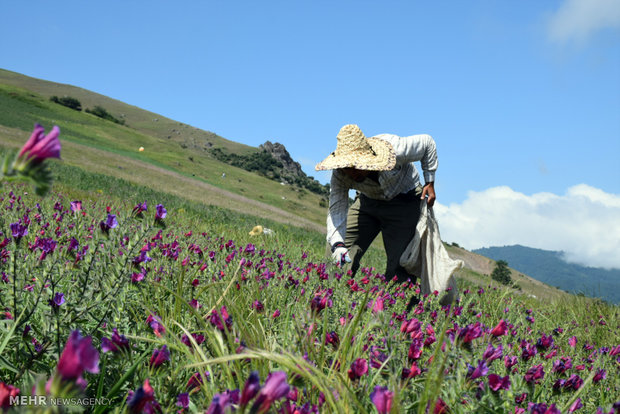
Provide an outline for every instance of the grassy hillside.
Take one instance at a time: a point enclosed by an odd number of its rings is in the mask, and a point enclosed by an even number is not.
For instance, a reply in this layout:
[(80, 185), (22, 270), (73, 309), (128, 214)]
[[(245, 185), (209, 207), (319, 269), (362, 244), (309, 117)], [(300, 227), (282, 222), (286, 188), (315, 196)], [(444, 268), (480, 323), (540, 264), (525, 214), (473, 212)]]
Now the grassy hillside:
[[(276, 182), (241, 169), (229, 166), (211, 157), (208, 152), (208, 144), (241, 153), (258, 150), (232, 142), (212, 134), (79, 88), (39, 80), (0, 70), (0, 133), (2, 146), (16, 149), (27, 139), (36, 121), (49, 128), (55, 124), (60, 126), (64, 163), (89, 171), (124, 178), (135, 183), (154, 187), (176, 194), (182, 194), (191, 199), (244, 212), (250, 210), (258, 217), (271, 218), (319, 230), (323, 227), (326, 211), (320, 197), (308, 191), (290, 186), (283, 186)], [(126, 120), (125, 126), (101, 119), (88, 113), (76, 111), (49, 101), (51, 95), (75, 97), (82, 102), (83, 107), (102, 106), (116, 117)], [(138, 147), (145, 147), (144, 152), (138, 152)]]

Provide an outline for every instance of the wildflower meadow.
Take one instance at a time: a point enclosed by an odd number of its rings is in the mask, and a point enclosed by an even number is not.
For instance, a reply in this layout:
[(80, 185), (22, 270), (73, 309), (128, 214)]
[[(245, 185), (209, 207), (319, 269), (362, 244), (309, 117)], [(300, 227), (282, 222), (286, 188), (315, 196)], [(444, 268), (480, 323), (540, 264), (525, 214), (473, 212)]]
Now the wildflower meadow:
[(35, 194), (32, 189), (38, 178), (23, 167), (25, 182), (8, 182), (9, 160), (0, 194), (0, 410), (6, 412), (287, 413), (616, 413), (620, 411), (620, 325), (617, 306), (577, 296), (548, 303), (505, 289), (459, 281), (459, 300), (443, 307), (437, 294), (426, 295), (410, 312), (405, 311), (411, 295), (421, 295), (416, 283), (394, 284), (377, 270), (384, 268), (378, 256), (371, 256), (357, 275), (326, 260), (323, 236), (280, 225), (272, 234), (249, 235), (249, 218), (232, 214), (210, 215), (159, 200), (92, 192)]

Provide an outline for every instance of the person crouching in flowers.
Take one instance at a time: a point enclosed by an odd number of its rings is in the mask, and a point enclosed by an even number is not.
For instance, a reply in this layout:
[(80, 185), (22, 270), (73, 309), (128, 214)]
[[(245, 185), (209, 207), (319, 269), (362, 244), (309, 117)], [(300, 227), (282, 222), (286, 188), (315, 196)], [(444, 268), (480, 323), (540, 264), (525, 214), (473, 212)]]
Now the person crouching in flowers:
[(30, 181), (34, 184), (37, 195), (45, 195), (49, 190), (53, 179), (45, 161), (49, 158), (60, 158), (61, 145), (59, 139), (60, 130), (58, 126), (54, 126), (49, 134), (45, 135), (45, 131), (43, 127), (37, 123), (30, 138), (24, 145), (12, 162), (10, 153), (5, 157), (0, 174), (0, 178), (4, 178), (10, 181), (17, 180), (26, 180)]
[[(400, 264), (400, 257), (413, 237), (420, 214), (420, 199), (426, 199), (428, 207), (432, 207), (436, 198), (434, 187), (435, 173), (438, 164), (435, 142), (431, 136), (424, 134), (404, 137), (388, 134), (383, 134), (367, 138), (357, 125), (345, 125), (337, 135), (337, 149), (316, 166), (316, 170), (333, 170), (330, 185), (329, 207), (327, 219), (327, 242), (331, 246), (332, 258), (337, 264), (342, 264), (350, 258), (353, 275), (359, 268), (361, 259), (376, 236), (382, 233), (387, 259), (385, 274), (387, 280), (396, 279), (397, 283), (402, 283), (409, 279), (415, 283), (416, 276), (408, 273)], [(414, 163), (420, 160), (426, 185), (421, 185), (418, 171)], [(350, 189), (357, 189), (357, 197), (349, 208), (348, 195)], [(417, 298), (412, 298), (410, 305), (415, 304)]]

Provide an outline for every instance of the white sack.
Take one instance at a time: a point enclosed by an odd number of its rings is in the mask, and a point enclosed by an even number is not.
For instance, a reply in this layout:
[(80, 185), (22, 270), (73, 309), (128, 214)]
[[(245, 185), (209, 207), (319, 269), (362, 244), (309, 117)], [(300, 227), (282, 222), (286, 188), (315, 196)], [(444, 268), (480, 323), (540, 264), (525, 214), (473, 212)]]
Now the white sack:
[[(446, 305), (457, 299), (458, 295), (456, 281), (453, 273), (464, 265), (463, 261), (450, 258), (441, 240), (438, 226), (432, 208), (428, 208), (426, 200), (422, 200), (419, 219), (414, 237), (401, 256), (400, 263), (408, 272), (419, 277), (422, 295), (438, 291), (441, 298), (439, 303)], [(450, 286), (451, 290), (447, 290)]]

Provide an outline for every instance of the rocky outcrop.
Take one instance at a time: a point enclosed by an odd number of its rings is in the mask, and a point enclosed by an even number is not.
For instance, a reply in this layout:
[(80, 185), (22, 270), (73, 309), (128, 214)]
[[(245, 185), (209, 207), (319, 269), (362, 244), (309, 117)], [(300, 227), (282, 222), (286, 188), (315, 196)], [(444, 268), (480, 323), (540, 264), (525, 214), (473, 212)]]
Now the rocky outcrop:
[(266, 141), (265, 143), (259, 146), (259, 149), (267, 152), (272, 155), (272, 157), (281, 163), (283, 167), (281, 175), (285, 178), (290, 180), (292, 177), (294, 182), (294, 178), (305, 178), (306, 176), (299, 163), (293, 160), (283, 144), (277, 143), (271, 143), (270, 141)]

